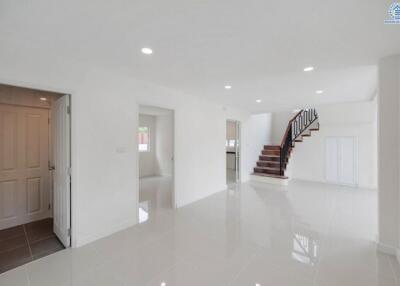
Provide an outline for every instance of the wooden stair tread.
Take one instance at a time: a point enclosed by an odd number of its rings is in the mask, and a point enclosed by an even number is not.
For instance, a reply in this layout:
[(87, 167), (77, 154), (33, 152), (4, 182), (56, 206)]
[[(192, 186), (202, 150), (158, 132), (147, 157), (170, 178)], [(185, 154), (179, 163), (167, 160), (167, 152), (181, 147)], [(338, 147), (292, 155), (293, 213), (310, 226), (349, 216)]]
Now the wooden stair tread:
[(281, 168), (272, 167), (258, 166), (256, 167), (255, 168), (255, 169), (270, 170), (279, 171), (280, 169)]
[(279, 155), (266, 155), (263, 154), (259, 156), (266, 157), (270, 157), (277, 158), (281, 156)]
[(280, 164), (280, 161), (266, 161), (258, 160), (257, 163), (266, 163), (267, 162), (271, 164)]
[(275, 175), (271, 174), (261, 173), (260, 173), (255, 172), (251, 174), (254, 175), (266, 177), (276, 178), (283, 179), (288, 179), (288, 177), (287, 176)]

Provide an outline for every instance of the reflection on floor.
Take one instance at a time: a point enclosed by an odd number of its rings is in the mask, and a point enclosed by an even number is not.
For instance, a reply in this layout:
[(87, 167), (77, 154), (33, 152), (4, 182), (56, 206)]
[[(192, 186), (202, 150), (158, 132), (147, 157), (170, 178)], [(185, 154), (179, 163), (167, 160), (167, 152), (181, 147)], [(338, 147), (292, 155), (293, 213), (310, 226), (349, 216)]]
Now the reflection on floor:
[(227, 183), (228, 185), (233, 184), (237, 183), (236, 182), (236, 170), (231, 169), (227, 168), (226, 171), (227, 179)]
[(156, 176), (154, 177), (146, 177), (140, 179), (139, 204), (139, 222), (141, 223), (147, 221), (151, 215), (158, 211), (168, 210), (172, 208), (172, 177), (166, 177)]
[[(250, 183), (238, 184), (229, 189), (178, 209), (162, 207), (150, 214), (147, 221), (103, 239), (77, 249), (67, 249), (15, 269), (0, 276), (0, 285), (38, 286), (73, 285), (97, 286), (106, 285), (181, 286), (185, 285), (198, 286), (294, 285), (301, 286), (399, 286), (400, 272), (394, 257), (378, 253), (374, 242), (377, 234), (377, 200), (375, 191), (296, 181), (292, 180), (287, 187)], [(156, 191), (146, 195), (140, 199), (148, 202), (150, 211), (154, 204), (163, 206)]]
[(3, 230), (0, 231), (0, 273), (53, 253), (64, 248), (55, 236), (53, 232), (53, 223), (52, 219), (46, 219)]

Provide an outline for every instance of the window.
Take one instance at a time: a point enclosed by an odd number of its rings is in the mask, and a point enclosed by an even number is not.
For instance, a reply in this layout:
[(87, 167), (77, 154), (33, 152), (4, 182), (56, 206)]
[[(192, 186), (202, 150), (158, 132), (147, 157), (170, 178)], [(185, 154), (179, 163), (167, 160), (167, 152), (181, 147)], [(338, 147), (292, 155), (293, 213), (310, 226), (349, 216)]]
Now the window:
[(149, 152), (150, 150), (150, 135), (149, 128), (147, 127), (139, 127), (138, 138), (138, 143), (139, 141), (138, 148), (139, 152)]

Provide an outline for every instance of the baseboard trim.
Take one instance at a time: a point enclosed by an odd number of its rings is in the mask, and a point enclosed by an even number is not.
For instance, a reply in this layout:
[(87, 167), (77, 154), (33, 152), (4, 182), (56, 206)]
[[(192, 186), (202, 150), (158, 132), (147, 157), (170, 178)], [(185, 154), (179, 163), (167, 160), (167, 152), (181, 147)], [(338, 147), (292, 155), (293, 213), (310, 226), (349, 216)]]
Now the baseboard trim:
[(399, 250), (394, 247), (378, 242), (376, 243), (377, 251), (385, 254), (392, 255), (397, 257), (397, 260), (399, 260), (400, 255)]
[(128, 219), (130, 220), (126, 220), (122, 223), (116, 224), (112, 227), (99, 231), (96, 233), (89, 235), (83, 235), (79, 236), (79, 234), (76, 235), (74, 240), (72, 243), (72, 248), (76, 248), (80, 247), (97, 240), (111, 235), (115, 233), (136, 225), (138, 223), (133, 219)]

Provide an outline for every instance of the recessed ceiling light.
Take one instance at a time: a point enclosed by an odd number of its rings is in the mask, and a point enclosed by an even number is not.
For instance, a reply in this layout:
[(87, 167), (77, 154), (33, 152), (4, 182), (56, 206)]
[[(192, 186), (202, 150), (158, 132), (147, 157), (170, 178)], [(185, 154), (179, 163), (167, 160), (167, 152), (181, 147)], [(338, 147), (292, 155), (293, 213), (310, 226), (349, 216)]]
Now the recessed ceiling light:
[(305, 72), (309, 72), (314, 70), (314, 67), (312, 66), (308, 66), (310, 67), (306, 67), (303, 69)]
[(231, 89), (233, 87), (230, 85), (225, 85), (224, 88), (227, 89)]
[(325, 92), (322, 90), (316, 90), (315, 93), (318, 94), (322, 94)]
[(257, 283), (256, 282), (255, 286), (261, 286), (261, 284)]
[(261, 103), (263, 101), (261, 99), (257, 99), (256, 101), (257, 103)]
[(47, 101), (47, 98), (43, 97), (40, 97), (40, 100), (43, 101)]
[(167, 283), (163, 282), (159, 285), (162, 286), (166, 286), (166, 284)]
[(143, 48), (142, 47), (141, 52), (144, 54), (149, 55), (153, 53), (153, 50), (150, 48), (145, 48), (147, 47)]

